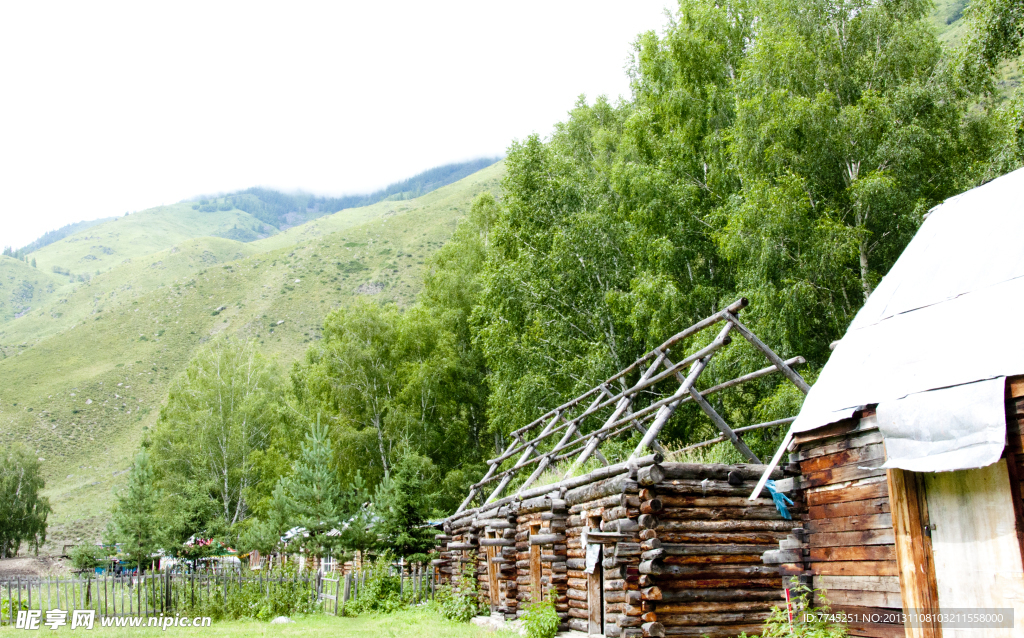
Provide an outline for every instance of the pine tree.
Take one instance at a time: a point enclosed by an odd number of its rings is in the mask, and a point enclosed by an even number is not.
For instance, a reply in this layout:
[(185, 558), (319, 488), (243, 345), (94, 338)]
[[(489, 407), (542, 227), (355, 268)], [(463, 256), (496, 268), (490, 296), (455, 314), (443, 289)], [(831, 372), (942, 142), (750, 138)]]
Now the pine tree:
[(122, 551), (138, 564), (140, 573), (144, 570), (157, 546), (158, 530), (156, 519), (156, 509), (161, 494), (155, 485), (153, 467), (148, 451), (144, 447), (136, 456), (125, 486), (117, 493), (113, 516), (116, 540), (122, 545)]
[(282, 480), (285, 499), (283, 505), (291, 525), (304, 527), (308, 534), (303, 543), (310, 555), (317, 557), (324, 556), (335, 542), (335, 537), (326, 536), (333, 529), (340, 529), (343, 516), (342, 489), (333, 468), (334, 451), (325, 425), (321, 427), (319, 417), (302, 445), (300, 457), (294, 464), (292, 475)]
[(428, 489), (435, 469), (429, 458), (413, 453), (407, 453), (400, 458), (393, 473), (386, 477), (377, 487), (374, 500), (374, 509), (377, 516), (376, 528), (384, 544), (401, 556), (406, 557), (428, 551), (433, 544), (434, 530), (426, 524), (430, 509), (431, 494)]

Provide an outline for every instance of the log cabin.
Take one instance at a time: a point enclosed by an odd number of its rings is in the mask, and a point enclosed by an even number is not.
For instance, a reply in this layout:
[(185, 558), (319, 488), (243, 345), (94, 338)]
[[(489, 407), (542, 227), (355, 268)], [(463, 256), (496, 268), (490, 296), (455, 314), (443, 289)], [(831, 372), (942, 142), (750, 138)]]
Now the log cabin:
[[(756, 499), (774, 467), (786, 452), (802, 474), (778, 482), (778, 488), (800, 495), (802, 523), (786, 546), (764, 553), (764, 563), (805, 580), (847, 618), (852, 636), (895, 637), (1024, 636), (1024, 523), (1020, 481), (1024, 474), (1021, 426), (1024, 415), (1024, 343), (1014, 337), (1018, 314), (1012, 308), (1024, 305), (1024, 177), (1023, 168), (953, 198), (931, 210), (909, 245), (873, 292), (833, 351), (778, 451), (750, 498)], [(933, 614), (964, 609), (996, 610), (1015, 619), (1016, 626), (964, 627)]]
[[(458, 510), (444, 521), (434, 565), (456, 587), (468, 577), (492, 612), (514, 620), (530, 603), (553, 598), (563, 628), (612, 637), (710, 636), (758, 635), (771, 608), (784, 600), (784, 579), (777, 566), (762, 564), (762, 554), (790, 538), (801, 523), (791, 517), (806, 510), (799, 493), (786, 514), (768, 496), (751, 503), (746, 499), (762, 474), (782, 481), (792, 467), (767, 469), (741, 439), (745, 431), (790, 424), (794, 417), (733, 430), (705, 397), (775, 373), (805, 392), (810, 388), (793, 367), (804, 362), (800, 356), (784, 360), (746, 328), (736, 314), (748, 304), (743, 298), (676, 335), (612, 377), (511, 434), (515, 442), (490, 461), (487, 473), (474, 485)], [(729, 465), (674, 462), (656, 439), (678, 406), (693, 401), (720, 433), (697, 446), (728, 442), (750, 463)], [(698, 391), (697, 381), (714, 355), (731, 342), (732, 333), (767, 359), (769, 366)], [(601, 442), (626, 433), (641, 438), (629, 458), (613, 464), (601, 455)], [(557, 468), (563, 471), (545, 485), (538, 479)], [(578, 469), (598, 458), (600, 468), (581, 473)], [(696, 337), (712, 327), (719, 330), (710, 340)], [(512, 483), (520, 471), (526, 479)], [(513, 484), (514, 494), (502, 494)]]

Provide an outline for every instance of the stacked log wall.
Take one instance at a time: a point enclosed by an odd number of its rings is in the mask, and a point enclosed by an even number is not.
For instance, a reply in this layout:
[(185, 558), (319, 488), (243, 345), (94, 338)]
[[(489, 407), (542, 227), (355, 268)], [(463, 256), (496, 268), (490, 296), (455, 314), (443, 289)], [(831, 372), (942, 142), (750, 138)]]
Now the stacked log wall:
[[(639, 482), (651, 474), (661, 472), (657, 464), (639, 469), (631, 468), (624, 474), (577, 488), (565, 493), (570, 516), (567, 521), (569, 628), (588, 632), (591, 606), (601, 602), (590, 600), (590, 589), (586, 572), (586, 549), (582, 538), (585, 532), (589, 543), (598, 542), (603, 545), (601, 567), (603, 571), (604, 635), (612, 637), (664, 636), (662, 628), (651, 615), (644, 617), (640, 588), (640, 518)], [(600, 521), (595, 528), (591, 521)]]
[[(762, 553), (775, 548), (799, 526), (797, 518), (806, 508), (800, 499), (790, 508), (795, 520), (785, 520), (769, 496), (752, 503), (748, 500), (751, 490), (765, 468), (759, 465), (729, 465), (666, 463), (662, 467), (664, 478), (639, 493), (651, 518), (642, 521), (646, 528), (642, 534), (645, 561), (640, 566), (642, 595), (668, 636), (707, 636), (711, 638), (733, 637), (743, 632), (759, 636), (772, 608), (784, 602), (783, 579), (777, 567), (762, 564)], [(776, 470), (772, 477), (782, 479), (782, 470)]]
[[(472, 526), (478, 537), (479, 550), (477, 554), (477, 578), (481, 601), (492, 606), (492, 613), (499, 613), (508, 618), (515, 618), (517, 606), (516, 563), (516, 538), (517, 532), (516, 517), (510, 507), (506, 506), (474, 516)], [(490, 589), (491, 583), (489, 570), (493, 570), (495, 583), (498, 588), (497, 596), (492, 600)], [(493, 548), (495, 556), (488, 558), (488, 548)]]
[[(624, 473), (539, 497), (447, 522), (441, 569), (448, 569), (454, 583), (465, 569), (474, 570), (482, 599), (489, 598), (486, 547), (495, 543), (503, 551), (493, 564), (500, 565), (498, 611), (507, 618), (520, 617), (534, 597), (531, 585), (531, 547), (540, 548), (541, 596), (554, 596), (562, 628), (589, 631), (591, 602), (584, 539), (602, 544), (604, 635), (613, 638), (680, 636), (728, 637), (744, 632), (757, 636), (772, 607), (783, 600), (783, 581), (776, 566), (763, 565), (761, 555), (792, 534), (801, 522), (783, 519), (768, 496), (751, 505), (746, 499), (764, 466), (665, 463), (627, 469)], [(793, 513), (800, 515), (807, 509), (799, 499)]]
[(446, 533), (440, 538), (447, 539), (442, 548), (446, 551), (442, 554), (440, 570), (447, 581), (453, 588), (457, 589), (464, 574), (471, 574), (475, 576), (479, 537), (474, 531), (472, 517), (466, 517), (447, 522), (444, 527)]

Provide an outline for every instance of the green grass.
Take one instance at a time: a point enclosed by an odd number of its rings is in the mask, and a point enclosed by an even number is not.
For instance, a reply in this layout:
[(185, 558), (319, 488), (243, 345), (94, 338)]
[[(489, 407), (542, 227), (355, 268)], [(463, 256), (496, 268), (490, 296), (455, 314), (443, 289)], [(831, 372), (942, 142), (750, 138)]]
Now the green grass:
[[(258, 340), (263, 350), (288, 366), (318, 338), (326, 313), (360, 296), (409, 305), (421, 287), (425, 260), (445, 242), (478, 193), (497, 192), (504, 164), (498, 164), (416, 200), (380, 203), (365, 209), (352, 209), (315, 220), (315, 230), (297, 227), (280, 234), (293, 239), (291, 244), (244, 243), (216, 237), (191, 238), (115, 266), (88, 281), (58, 287), (26, 316), (0, 323), (0, 446), (23, 441), (42, 459), (47, 493), (54, 507), (48, 531), (52, 549), (67, 541), (99, 539), (113, 495), (146, 432), (153, 427), (170, 383), (204, 342), (223, 336)], [(27, 278), (38, 275), (41, 288), (46, 274), (6, 257), (0, 265)], [(144, 212), (108, 224), (120, 224), (147, 218)], [(83, 231), (90, 236), (104, 224)]]
[(0, 324), (12, 320), (16, 317), (35, 309), (47, 306), (59, 289), (64, 286), (66, 280), (49, 272), (43, 271), (12, 257), (0, 256)]
[(139, 212), (91, 227), (33, 252), (40, 270), (52, 272), (55, 267), (75, 275), (94, 275), (98, 272), (105, 272), (121, 264), (170, 248), (195, 237), (257, 237), (254, 229), (259, 228), (262, 235), (278, 231), (272, 227), (265, 225), (254, 217), (240, 210), (202, 212), (191, 209), (192, 203), (183, 202)]
[[(511, 638), (518, 635), (508, 632), (491, 633), (473, 625), (449, 622), (425, 607), (399, 611), (392, 615), (349, 617), (336, 617), (324, 615), (314, 615), (295, 618), (295, 623), (277, 624), (255, 621), (235, 621), (213, 622), (210, 628), (169, 628), (165, 631), (155, 628), (101, 628), (97, 619), (93, 629), (84, 633), (94, 638), (127, 638), (140, 637), (185, 638), (199, 636), (208, 638), (334, 638), (341, 636), (348, 638), (481, 638), (485, 636), (496, 638)], [(0, 629), (0, 636), (24, 635), (25, 631), (6, 626)], [(66, 626), (57, 630), (56, 635), (69, 636), (81, 633), (80, 628), (73, 631)], [(39, 632), (54, 633), (48, 628), (42, 628)]]

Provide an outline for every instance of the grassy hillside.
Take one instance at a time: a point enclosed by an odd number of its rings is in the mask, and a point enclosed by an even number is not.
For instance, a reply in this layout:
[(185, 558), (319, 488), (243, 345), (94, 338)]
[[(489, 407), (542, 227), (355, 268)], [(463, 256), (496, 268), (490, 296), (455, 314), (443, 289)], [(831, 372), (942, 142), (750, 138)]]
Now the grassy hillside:
[(0, 325), (7, 321), (28, 314), (31, 310), (45, 306), (64, 283), (62, 279), (50, 273), (41, 271), (18, 259), (6, 256), (0, 256)]
[[(365, 209), (351, 209), (315, 221), (315, 228), (296, 228), (266, 240), (246, 244), (220, 238), (189, 238), (177, 245), (139, 256), (57, 292), (46, 305), (0, 327), (0, 445), (23, 440), (43, 459), (48, 493), (55, 508), (50, 537), (57, 546), (65, 539), (97, 537), (103, 529), (112, 494), (140, 441), (154, 424), (169, 383), (201, 345), (217, 337), (254, 338), (287, 366), (317, 337), (328, 311), (362, 295), (405, 304), (413, 300), (421, 282), (424, 260), (445, 241), (476, 195), (487, 190), (496, 194), (504, 166), (498, 164), (419, 199), (380, 203)], [(146, 228), (125, 223), (146, 217), (139, 213), (109, 224), (125, 224), (104, 231), (116, 255), (137, 250), (118, 243), (143, 234)], [(164, 217), (152, 215), (151, 220), (164, 225)], [(94, 241), (78, 238), (72, 246)], [(102, 225), (85, 232), (91, 237)]]
[(40, 270), (67, 272), (66, 279), (71, 283), (78, 281), (80, 275), (91, 277), (124, 263), (170, 248), (190, 239), (203, 236), (241, 239), (254, 238), (276, 232), (275, 228), (266, 225), (247, 213), (239, 210), (204, 212), (192, 209), (190, 202), (159, 207), (119, 218), (92, 227), (33, 252)]

